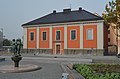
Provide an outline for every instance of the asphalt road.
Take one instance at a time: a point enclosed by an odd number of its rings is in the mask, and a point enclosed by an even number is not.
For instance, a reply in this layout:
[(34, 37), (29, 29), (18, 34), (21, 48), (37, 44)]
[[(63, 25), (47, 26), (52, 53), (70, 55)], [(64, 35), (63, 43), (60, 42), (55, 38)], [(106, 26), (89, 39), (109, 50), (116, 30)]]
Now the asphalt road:
[[(0, 73), (0, 79), (61, 79), (61, 74), (62, 76), (63, 71), (60, 65), (60, 63), (48, 62), (40, 62), (43, 60), (36, 59), (32, 60), (34, 59), (24, 59), (19, 63), (23, 65), (24, 64), (33, 64), (38, 65), (42, 67), (42, 69), (35, 71), (30, 72), (18, 73)], [(13, 62), (9, 59), (11, 58), (7, 58), (5, 61), (1, 62), (0, 61), (0, 66), (9, 65), (13, 64)]]

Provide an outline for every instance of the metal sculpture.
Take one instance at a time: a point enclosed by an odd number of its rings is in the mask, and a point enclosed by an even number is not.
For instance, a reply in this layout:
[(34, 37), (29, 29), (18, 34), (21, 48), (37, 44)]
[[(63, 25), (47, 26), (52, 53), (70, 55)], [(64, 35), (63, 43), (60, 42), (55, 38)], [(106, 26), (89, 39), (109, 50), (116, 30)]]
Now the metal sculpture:
[(16, 39), (18, 40), (13, 39), (12, 44), (12, 50), (14, 54), (13, 57), (10, 58), (14, 61), (14, 67), (19, 67), (19, 63), (21, 59), (22, 61), (21, 52), (20, 54), (21, 50), (21, 44), (22, 46), (21, 41), (21, 39)]

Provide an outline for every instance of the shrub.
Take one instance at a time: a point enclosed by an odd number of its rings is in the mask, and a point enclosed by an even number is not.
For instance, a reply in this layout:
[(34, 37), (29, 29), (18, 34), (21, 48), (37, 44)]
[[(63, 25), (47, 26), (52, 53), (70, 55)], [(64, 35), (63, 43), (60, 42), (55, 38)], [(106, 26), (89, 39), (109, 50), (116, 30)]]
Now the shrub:
[(87, 65), (79, 64), (75, 64), (74, 63), (73, 68), (83, 76), (86, 78), (84, 79), (120, 79), (120, 73), (115, 73), (110, 71), (110, 68), (114, 66), (116, 67), (116, 66), (120, 67), (117, 65), (113, 65), (101, 64), (97, 64)]

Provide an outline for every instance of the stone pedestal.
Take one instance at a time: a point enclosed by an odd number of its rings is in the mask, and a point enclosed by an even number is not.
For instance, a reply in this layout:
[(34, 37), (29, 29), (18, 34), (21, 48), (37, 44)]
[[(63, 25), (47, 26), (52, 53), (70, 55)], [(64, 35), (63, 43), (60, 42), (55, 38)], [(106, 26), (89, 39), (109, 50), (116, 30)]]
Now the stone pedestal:
[(19, 67), (19, 63), (21, 59), (22, 61), (22, 57), (18, 55), (16, 56), (11, 57), (11, 58), (14, 62), (14, 67)]

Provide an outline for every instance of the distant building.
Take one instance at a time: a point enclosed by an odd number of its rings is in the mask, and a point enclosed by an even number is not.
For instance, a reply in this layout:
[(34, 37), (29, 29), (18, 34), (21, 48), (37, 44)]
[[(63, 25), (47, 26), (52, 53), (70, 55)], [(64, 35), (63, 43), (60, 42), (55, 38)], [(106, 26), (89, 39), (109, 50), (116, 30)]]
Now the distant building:
[(38, 53), (53, 54), (53, 55), (58, 54), (64, 55), (64, 54), (68, 55), (68, 54), (91, 55), (104, 55), (104, 49), (107, 49), (108, 41), (105, 39), (108, 39), (107, 28), (104, 24), (104, 19), (99, 16), (98, 16), (80, 8), (78, 9), (80, 10), (71, 11), (71, 9), (64, 9), (63, 12), (59, 12), (53, 11), (54, 12), (47, 15), (32, 21), (22, 25), (22, 26), (24, 30), (24, 40), (23, 47), (24, 51), (29, 53), (31, 52), (36, 53), (34, 52)]
[[(111, 23), (108, 29), (108, 53), (111, 55), (115, 55), (119, 53), (120, 53), (120, 31), (118, 29), (118, 38), (117, 36), (117, 32), (116, 25), (112, 23)], [(117, 38), (118, 40), (118, 47), (117, 44)]]

